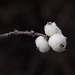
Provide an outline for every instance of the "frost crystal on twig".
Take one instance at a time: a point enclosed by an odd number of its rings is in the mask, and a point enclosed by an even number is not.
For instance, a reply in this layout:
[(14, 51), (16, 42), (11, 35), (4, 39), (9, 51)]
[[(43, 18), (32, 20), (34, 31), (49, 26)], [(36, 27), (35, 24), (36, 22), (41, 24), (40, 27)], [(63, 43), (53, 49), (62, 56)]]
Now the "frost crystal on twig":
[(47, 38), (47, 36), (41, 33), (35, 33), (32, 29), (31, 31), (25, 30), (27, 31), (21, 31), (15, 30), (12, 32), (1, 34), (0, 35), (0, 39), (5, 38), (9, 37), (7, 36), (16, 35), (23, 35), (21, 34), (25, 35), (29, 35), (33, 37), (38, 36), (42, 36), (46, 38)]

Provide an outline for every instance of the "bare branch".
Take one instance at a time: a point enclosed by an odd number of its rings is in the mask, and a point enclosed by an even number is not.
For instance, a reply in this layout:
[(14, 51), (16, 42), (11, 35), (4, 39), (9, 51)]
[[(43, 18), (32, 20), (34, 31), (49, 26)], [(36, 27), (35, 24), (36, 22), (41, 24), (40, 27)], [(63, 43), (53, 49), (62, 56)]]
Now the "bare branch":
[(16, 35), (23, 35), (21, 34), (25, 35), (29, 35), (33, 37), (38, 36), (42, 36), (46, 38), (47, 40), (47, 36), (41, 33), (36, 33), (32, 30), (30, 31), (26, 30), (28, 31), (21, 31), (15, 30), (12, 32), (1, 34), (0, 35), (0, 39), (5, 38), (9, 37), (7, 36)]

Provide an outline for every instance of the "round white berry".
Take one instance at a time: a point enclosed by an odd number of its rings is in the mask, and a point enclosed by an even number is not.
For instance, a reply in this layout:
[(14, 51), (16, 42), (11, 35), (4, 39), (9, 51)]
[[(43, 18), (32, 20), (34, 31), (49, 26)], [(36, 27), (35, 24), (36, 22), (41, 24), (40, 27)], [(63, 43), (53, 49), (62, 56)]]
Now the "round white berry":
[(66, 37), (64, 35), (60, 34), (56, 34), (52, 36), (51, 36), (48, 41), (49, 45), (50, 45), (50, 48), (51, 46), (53, 50), (57, 52), (61, 52), (64, 51), (67, 43), (66, 41)]
[(47, 22), (47, 23), (44, 27), (45, 34), (49, 36), (51, 36), (57, 33), (62, 33), (58, 26), (57, 26), (55, 22), (51, 23), (53, 22)]
[(50, 46), (48, 45), (48, 41), (42, 36), (38, 36), (40, 37), (37, 37), (35, 41), (36, 47), (37, 47), (39, 51), (44, 53), (49, 51), (50, 50)]

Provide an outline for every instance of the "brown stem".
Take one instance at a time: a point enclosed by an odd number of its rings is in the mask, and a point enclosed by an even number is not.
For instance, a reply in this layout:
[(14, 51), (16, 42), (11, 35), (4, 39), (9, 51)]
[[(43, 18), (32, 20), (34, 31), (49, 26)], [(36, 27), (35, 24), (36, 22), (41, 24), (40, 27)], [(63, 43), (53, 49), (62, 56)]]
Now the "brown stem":
[(35, 33), (33, 30), (29, 31), (22, 31), (14, 30), (13, 32), (5, 33), (0, 35), (0, 39), (5, 38), (9, 37), (7, 36), (16, 35), (20, 35), (24, 34), (25, 35), (29, 35), (33, 37), (38, 36), (42, 36), (46, 38), (47, 40), (47, 36), (41, 33)]

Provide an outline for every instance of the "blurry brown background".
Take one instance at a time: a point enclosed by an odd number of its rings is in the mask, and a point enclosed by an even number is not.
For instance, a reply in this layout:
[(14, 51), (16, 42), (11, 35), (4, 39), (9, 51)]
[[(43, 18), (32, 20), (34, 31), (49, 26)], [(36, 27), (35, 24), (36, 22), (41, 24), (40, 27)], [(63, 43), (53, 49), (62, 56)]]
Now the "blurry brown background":
[(3, 0), (1, 1), (0, 2), (0, 34), (12, 31), (15, 29), (20, 30), (34, 30), (35, 32), (39, 32), (44, 33), (44, 29), (43, 29), (45, 24), (50, 21), (55, 22), (56, 22), (59, 27), (62, 31), (64, 35), (68, 38), (67, 40), (68, 42), (67, 47), (65, 52), (60, 53), (60, 54), (53, 51), (52, 50), (44, 54), (39, 52), (36, 48), (35, 45), (34, 41), (36, 37), (33, 38), (33, 37), (25, 35), (11, 36), (5, 39), (0, 39), (0, 75), (75, 75), (75, 2), (72, 0), (24, 0), (26, 1), (18, 0)]

